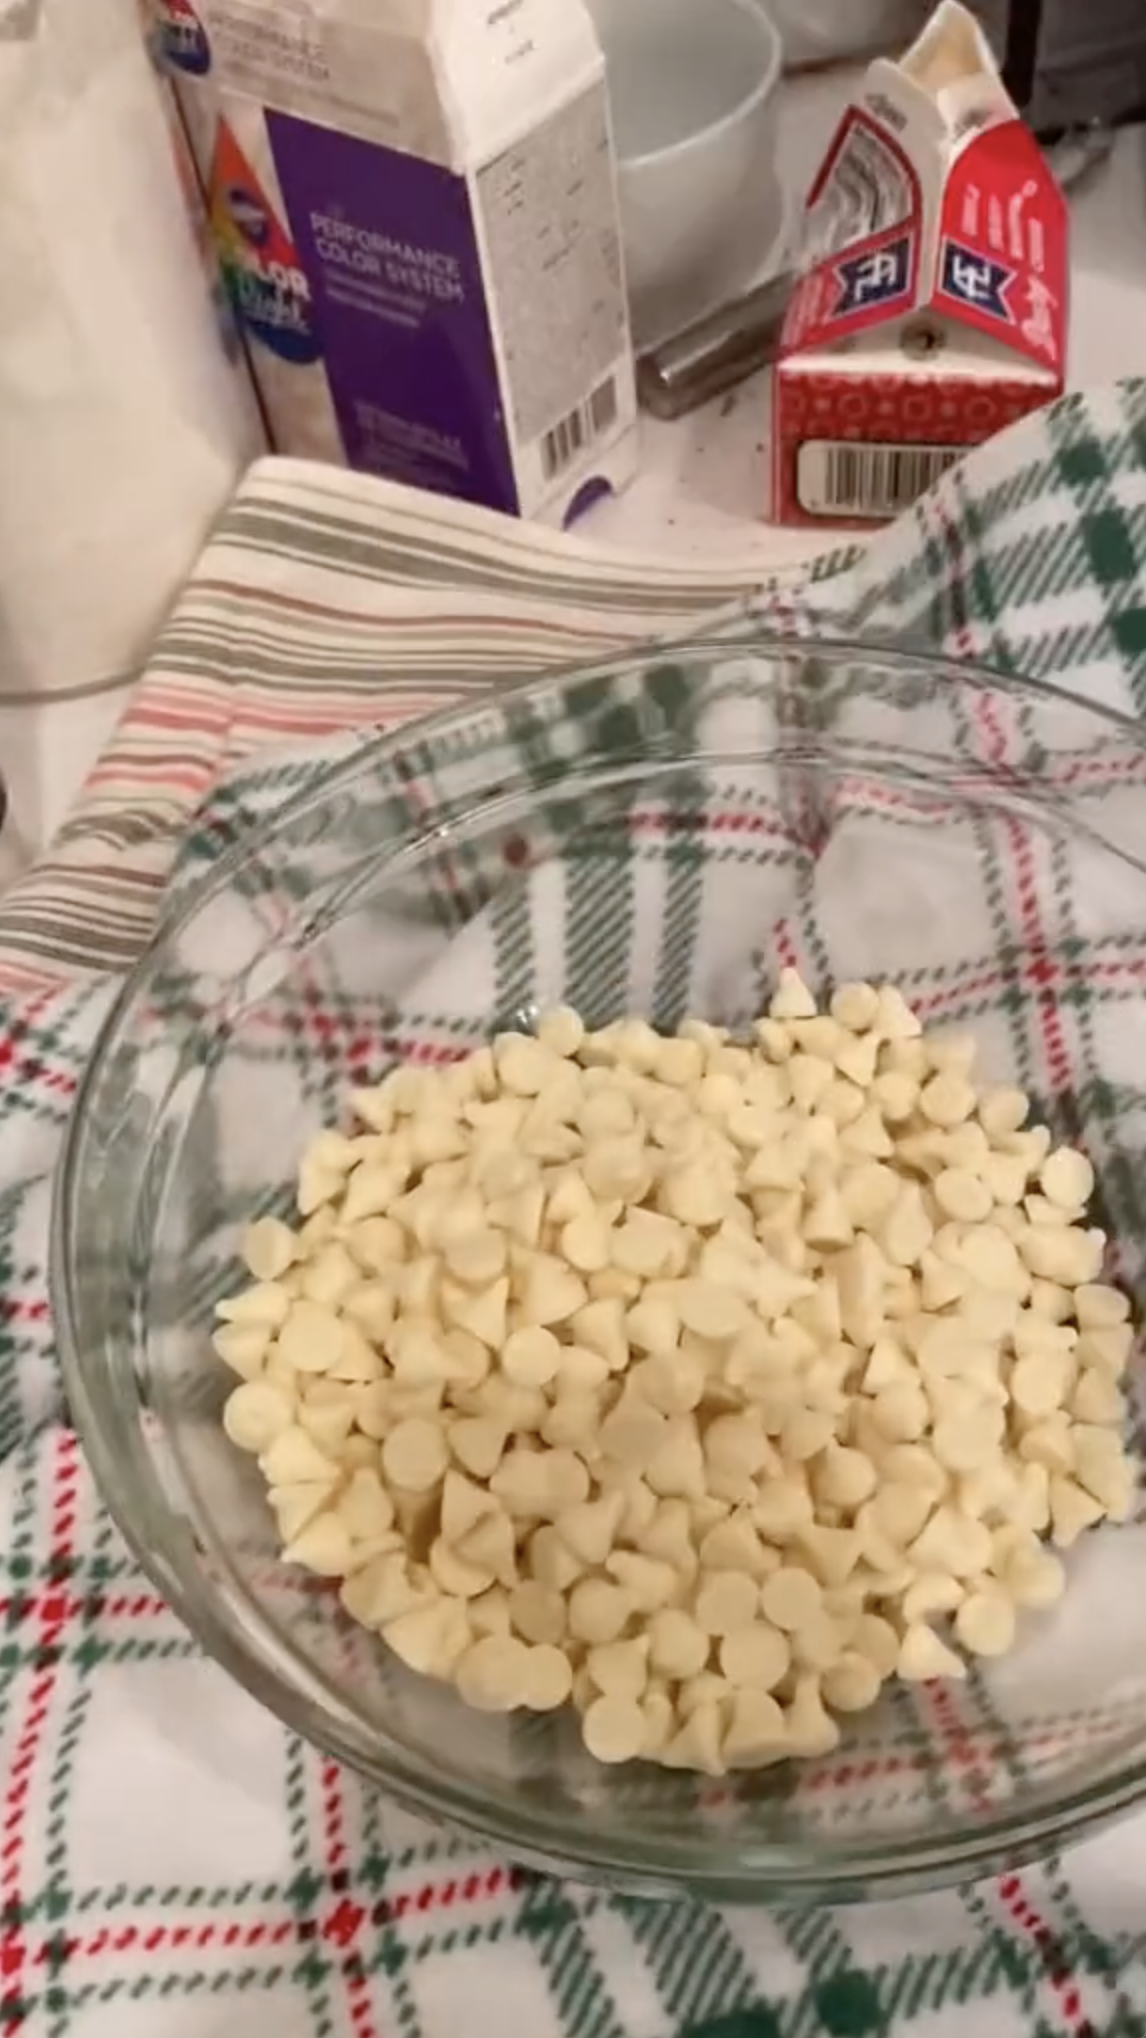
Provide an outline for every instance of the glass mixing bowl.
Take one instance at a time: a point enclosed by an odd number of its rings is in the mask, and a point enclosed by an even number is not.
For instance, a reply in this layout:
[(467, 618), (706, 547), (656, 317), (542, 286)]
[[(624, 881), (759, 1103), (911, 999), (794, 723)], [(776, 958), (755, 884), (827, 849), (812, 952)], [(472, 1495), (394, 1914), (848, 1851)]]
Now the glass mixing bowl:
[(280, 1563), (257, 1471), (225, 1441), (218, 1419), (229, 1379), (208, 1345), (213, 1300), (239, 1283), (238, 1238), (254, 1214), (288, 1209), (299, 1150), (320, 1125), (344, 1114), (348, 1088), (406, 1058), (447, 1056), (562, 999), (599, 1024), (633, 1009), (670, 1028), (689, 1012), (736, 1026), (762, 1008), (781, 962), (796, 961), (821, 992), (841, 978), (893, 979), (931, 1025), (975, 1032), (986, 1077), (1019, 1081), (1038, 1115), (1091, 1154), (1113, 1271), (1142, 1305), (1146, 1123), (1146, 751), (1133, 724), (1062, 692), (878, 648), (766, 639), (749, 618), (728, 636), (518, 686), (393, 737), (365, 740), (295, 774), (294, 790), (184, 892), (116, 1002), (87, 1070), (58, 1180), (51, 1271), (68, 1398), (108, 1505), (143, 1565), (210, 1654), (280, 1717), (408, 1807), (467, 1827), (531, 1863), (642, 1888), (726, 1900), (839, 1900), (963, 1878), (1046, 1849), (1146, 1796), (1146, 1596), (1139, 1588), (1146, 1516), (1089, 1534), (1069, 1557), (1070, 1590), (1054, 1614), (1024, 1616), (1019, 1647), (955, 1685), (892, 1686), (828, 1758), (713, 1782), (640, 1765), (606, 1770), (586, 1756), (571, 1718), (471, 1714), (449, 1688), (416, 1678), (344, 1616), (333, 1587)]

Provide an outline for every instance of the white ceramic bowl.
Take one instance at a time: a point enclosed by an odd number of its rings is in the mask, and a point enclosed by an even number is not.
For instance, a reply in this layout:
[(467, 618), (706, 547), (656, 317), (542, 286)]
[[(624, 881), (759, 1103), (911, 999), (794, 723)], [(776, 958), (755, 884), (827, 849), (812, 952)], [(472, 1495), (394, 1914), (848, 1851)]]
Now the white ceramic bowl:
[(695, 316), (754, 279), (778, 236), (784, 207), (776, 164), (776, 88), (781, 66), (781, 40), (758, 0), (588, 0), (605, 56), (616, 152), (627, 277), (636, 341), (641, 345)]

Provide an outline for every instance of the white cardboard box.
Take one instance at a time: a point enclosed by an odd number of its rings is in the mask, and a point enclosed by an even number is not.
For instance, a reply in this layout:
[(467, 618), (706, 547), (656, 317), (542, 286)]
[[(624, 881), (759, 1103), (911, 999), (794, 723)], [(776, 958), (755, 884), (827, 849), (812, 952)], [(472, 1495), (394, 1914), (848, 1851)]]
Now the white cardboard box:
[(210, 202), (218, 245), (242, 316), (277, 449), (343, 458), (352, 466), (557, 524), (630, 478), (636, 463), (636, 407), (603, 59), (582, 0), (210, 0), (156, 0), (160, 46), (176, 84)]

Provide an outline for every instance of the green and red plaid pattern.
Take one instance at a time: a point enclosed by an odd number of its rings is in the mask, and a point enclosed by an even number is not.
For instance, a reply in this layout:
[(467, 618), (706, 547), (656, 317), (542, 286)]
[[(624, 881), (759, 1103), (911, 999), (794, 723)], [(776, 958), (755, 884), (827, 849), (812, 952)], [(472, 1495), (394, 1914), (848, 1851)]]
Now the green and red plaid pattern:
[[(55, 1369), (45, 1283), (48, 1184), (76, 1081), (111, 993), (106, 978), (9, 999), (0, 1018), (1, 1534), (4, 1632), (0, 1644), (0, 2031), (44, 2038), (213, 2038), (237, 2026), (278, 2038), (429, 2038), (519, 2026), (535, 2038), (954, 2038), (970, 2019), (995, 2038), (1137, 2038), (1146, 2028), (1146, 1820), (1139, 1818), (1045, 1866), (952, 1893), (837, 1911), (730, 1912), (632, 1899), (545, 1879), (410, 1820), (283, 1731), (198, 1654), (109, 1530), (68, 1423)], [(977, 454), (864, 556), (771, 608), (770, 619), (807, 629), (828, 616), (837, 632), (869, 629), (1064, 683), (1114, 705), (1146, 708), (1146, 384), (1067, 401)], [(1069, 1112), (1071, 1073), (1108, 1059), (1146, 980), (1146, 927), (1076, 928), (1079, 907), (1067, 851), (1053, 848), (1037, 873), (992, 842), (983, 937), (918, 989), (934, 1014), (996, 1033), (1014, 1062)], [(313, 755), (260, 767), (212, 794), (172, 882), (177, 892), (314, 767)], [(527, 998), (534, 983), (534, 913), (476, 918), (460, 939), (491, 942), (499, 1002)], [(659, 860), (673, 927), (688, 927), (714, 846), (708, 839)], [(975, 1793), (975, 1712), (936, 1693), (928, 1733), (950, 1736), (953, 1772)], [(884, 1752), (879, 1776), (836, 1776), (837, 1788), (919, 1789), (919, 1734), (909, 1725)], [(1125, 805), (1114, 759), (1065, 747), (1046, 763)], [(688, 942), (656, 955), (654, 997), (670, 1006), (688, 992)], [(1021, 756), (1034, 733), (1022, 719), (964, 733), (985, 755)], [(1108, 1195), (1123, 1199), (1117, 1229), (1133, 1228), (1141, 1193), (1112, 1136)], [(1133, 1070), (1115, 1094), (1086, 1101), (1086, 1121), (1111, 1127), (1142, 1098)], [(585, 953), (593, 913), (577, 879), (563, 896), (568, 953)], [(320, 997), (292, 1054), (303, 1069), (333, 1023)], [(784, 933), (815, 969), (814, 927), (793, 912)], [(462, 896), (480, 907), (487, 878), (480, 868), (458, 873)], [(332, 1019), (337, 1031), (359, 1019), (352, 983)], [(565, 742), (566, 732), (514, 731), (515, 744)], [(864, 812), (865, 788), (843, 785), (840, 811)]]

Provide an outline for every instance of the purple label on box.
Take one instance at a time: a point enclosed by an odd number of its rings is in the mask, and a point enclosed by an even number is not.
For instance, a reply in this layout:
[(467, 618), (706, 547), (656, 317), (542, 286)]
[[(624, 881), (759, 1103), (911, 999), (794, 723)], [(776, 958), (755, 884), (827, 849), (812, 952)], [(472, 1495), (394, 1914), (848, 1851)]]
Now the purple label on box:
[(464, 179), (415, 157), (270, 111), (266, 124), (296, 249), (310, 282), (313, 307), (347, 458), (353, 467), (515, 513), (518, 505), (469, 200)]

